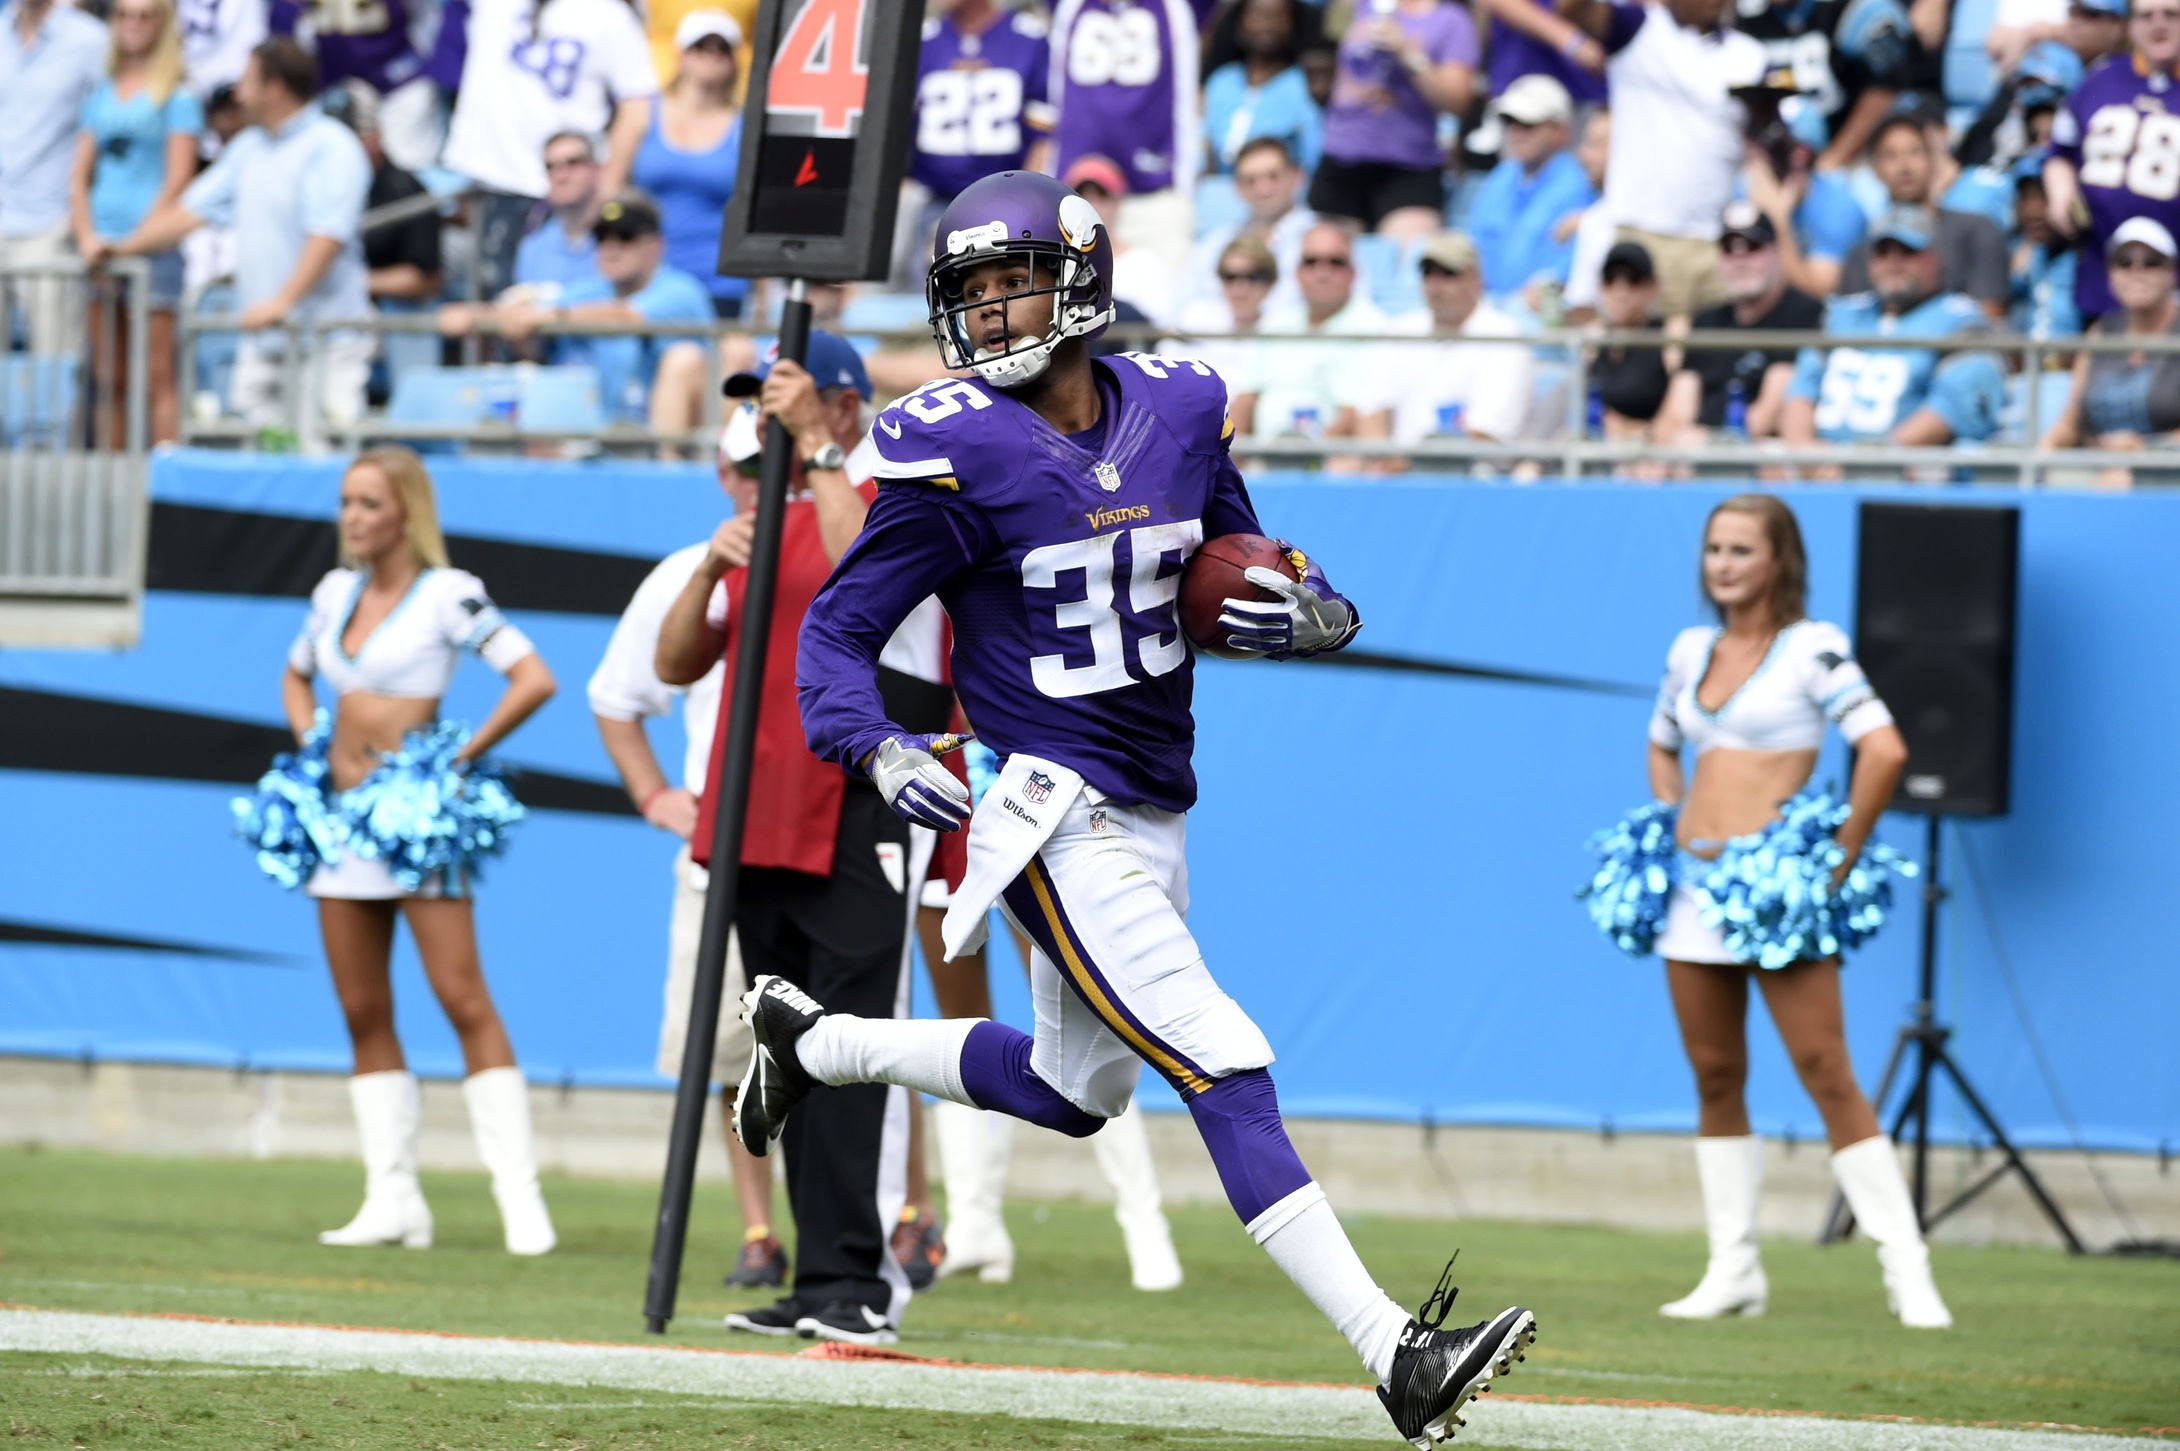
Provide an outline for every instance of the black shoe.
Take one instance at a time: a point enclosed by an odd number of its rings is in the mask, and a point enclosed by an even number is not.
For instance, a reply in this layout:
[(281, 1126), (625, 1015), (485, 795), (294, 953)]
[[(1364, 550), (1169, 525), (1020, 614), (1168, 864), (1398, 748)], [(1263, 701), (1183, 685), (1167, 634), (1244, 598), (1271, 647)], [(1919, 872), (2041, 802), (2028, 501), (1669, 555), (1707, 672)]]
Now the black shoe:
[(783, 1299), (770, 1306), (755, 1310), (732, 1312), (725, 1317), (726, 1328), (778, 1337), (809, 1336), (810, 1332), (801, 1328), (802, 1312), (793, 1299)]
[(823, 1009), (805, 993), (782, 978), (767, 974), (759, 976), (743, 998), (743, 1018), (751, 1027), (756, 1044), (749, 1067), (736, 1091), (733, 1125), (737, 1138), (752, 1154), (765, 1157), (781, 1135), (786, 1115), (815, 1085), (796, 1057), (793, 1045), (823, 1014)]
[(747, 1241), (742, 1246), (736, 1266), (723, 1280), (728, 1288), (775, 1288), (784, 1286), (790, 1269), (790, 1261), (782, 1243), (775, 1237), (768, 1234), (758, 1239)]
[(1457, 1413), (1470, 1398), (1488, 1391), (1493, 1375), (1505, 1376), (1535, 1338), (1535, 1318), (1527, 1309), (1514, 1305), (1478, 1325), (1458, 1330), (1441, 1329), (1459, 1291), (1450, 1284), (1451, 1260), (1433, 1292), (1402, 1333), (1387, 1386), (1377, 1392), (1400, 1434), (1421, 1451), (1429, 1451), (1439, 1441), (1450, 1440), (1464, 1421)]
[(924, 1220), (912, 1206), (904, 1209), (890, 1237), (890, 1250), (903, 1269), (912, 1291), (923, 1292), (935, 1282), (937, 1269), (946, 1254), (941, 1226), (934, 1220)]
[(884, 1318), (861, 1303), (849, 1300), (836, 1300), (827, 1303), (817, 1314), (805, 1314), (796, 1322), (796, 1328), (802, 1335), (868, 1346), (885, 1346), (897, 1343), (898, 1334)]

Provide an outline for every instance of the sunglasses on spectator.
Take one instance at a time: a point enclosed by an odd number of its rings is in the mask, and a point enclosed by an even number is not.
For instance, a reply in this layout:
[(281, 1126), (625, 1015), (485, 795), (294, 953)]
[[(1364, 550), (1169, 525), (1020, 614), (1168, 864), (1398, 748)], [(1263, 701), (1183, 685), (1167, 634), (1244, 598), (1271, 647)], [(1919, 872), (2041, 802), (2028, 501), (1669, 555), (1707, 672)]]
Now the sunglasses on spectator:
[(1451, 268), (1432, 260), (1424, 260), (1420, 265), (1421, 274), (1425, 277), (1459, 278), (1467, 275), (1466, 269)]
[(1222, 270), (1218, 275), (1221, 282), (1228, 285), (1250, 284), (1264, 286), (1272, 286), (1276, 279), (1272, 274), (1255, 271), (1228, 272)]
[(1912, 248), (1897, 240), (1886, 238), (1873, 243), (1870, 249), (1870, 254), (1875, 257), (1910, 257), (1920, 255), (1920, 249)]
[(734, 54), (733, 48), (724, 37), (716, 35), (704, 35), (693, 42), (684, 49), (724, 55)]
[(556, 158), (547, 157), (544, 164), (548, 173), (571, 170), (579, 168), (595, 166), (596, 162), (591, 157), (577, 156), (564, 156)]
[(111, 13), (111, 18), (115, 21), (138, 21), (155, 22), (160, 19), (160, 12), (155, 8), (116, 8)]
[(2162, 256), (2146, 248), (2131, 247), (2122, 250), (2109, 261), (2108, 269), (2120, 271), (2143, 270), (2172, 270), (2175, 266), (2175, 258)]
[(1300, 267), (1324, 267), (1347, 269), (1352, 267), (1352, 261), (1350, 257), (1333, 255), (1305, 255), (1300, 260)]

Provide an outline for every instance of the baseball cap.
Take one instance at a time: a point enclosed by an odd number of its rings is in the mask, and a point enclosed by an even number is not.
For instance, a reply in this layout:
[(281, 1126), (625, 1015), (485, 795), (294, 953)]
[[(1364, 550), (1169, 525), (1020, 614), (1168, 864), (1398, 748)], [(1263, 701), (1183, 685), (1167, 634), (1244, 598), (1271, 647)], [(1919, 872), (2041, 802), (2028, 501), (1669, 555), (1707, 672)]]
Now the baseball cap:
[(2171, 232), (2162, 224), (2147, 216), (2135, 216), (2121, 223), (2107, 241), (2104, 250), (2109, 259), (2123, 246), (2130, 244), (2142, 245), (2168, 260), (2180, 257), (2180, 251)]
[[(821, 330), (812, 330), (808, 339), (803, 367), (813, 376), (819, 389), (852, 388), (867, 402), (872, 396), (872, 388), (860, 354), (851, 344), (834, 334)], [(744, 397), (756, 394), (778, 356), (778, 343), (776, 339), (766, 347), (755, 368), (728, 376), (721, 387), (728, 397)]]
[(1728, 204), (1722, 215), (1720, 241), (1722, 248), (1728, 240), (1739, 239), (1757, 247), (1769, 247), (1775, 245), (1777, 238), (1775, 226), (1767, 216), (1751, 203), (1744, 200), (1738, 200)]
[(739, 51), (744, 43), (741, 28), (732, 15), (716, 8), (700, 8), (691, 11), (684, 16), (674, 31), (674, 47), (676, 51), (686, 50), (700, 39), (713, 36), (723, 39), (731, 49)]
[(1115, 199), (1128, 195), (1129, 189), (1125, 174), (1117, 163), (1105, 156), (1092, 154), (1080, 157), (1069, 166), (1061, 178), (1062, 184), (1072, 191), (1086, 183), (1097, 186)]
[(2126, 18), (2128, 11), (2128, 0), (2073, 0), (2070, 8), (2115, 18)]
[(1471, 239), (1464, 233), (1456, 231), (1441, 231), (1428, 238), (1419, 252), (1418, 262), (1434, 264), (1450, 272), (1467, 273), (1476, 271), (1479, 267), (1479, 254)]
[(648, 198), (638, 195), (627, 195), (605, 201), (591, 230), (595, 239), (633, 240), (639, 237), (659, 234), (662, 230), (658, 209)]
[(1609, 283), (1619, 273), (1638, 285), (1655, 279), (1655, 266), (1650, 253), (1641, 244), (1633, 242), (1618, 242), (1608, 250), (1601, 268), (1601, 278)]
[(1573, 109), (1570, 94), (1556, 78), (1540, 72), (1533, 72), (1520, 77), (1507, 86), (1499, 98), (1496, 109), (1506, 119), (1526, 125), (1538, 125), (1553, 121), (1564, 122), (1571, 120)]
[(1888, 240), (1897, 242), (1919, 252), (1930, 249), (1936, 228), (1936, 214), (1930, 207), (1917, 205), (1893, 206), (1880, 216), (1870, 230), (1869, 236), (1872, 243)]

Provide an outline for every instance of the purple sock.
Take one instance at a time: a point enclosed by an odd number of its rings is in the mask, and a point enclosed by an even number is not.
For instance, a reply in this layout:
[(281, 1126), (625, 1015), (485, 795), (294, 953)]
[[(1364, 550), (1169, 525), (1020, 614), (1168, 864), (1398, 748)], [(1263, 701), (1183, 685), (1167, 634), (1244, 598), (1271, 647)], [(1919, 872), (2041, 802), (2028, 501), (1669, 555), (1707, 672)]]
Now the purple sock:
[(1188, 1106), (1237, 1215), (1245, 1225), (1253, 1222), (1267, 1209), (1312, 1181), (1284, 1131), (1272, 1079), (1264, 1069), (1252, 1069), (1219, 1079), (1209, 1089), (1189, 1100)]
[(1073, 1105), (1033, 1072), (1029, 1064), (1033, 1038), (1003, 1024), (984, 1020), (971, 1029), (962, 1046), (960, 1068), (962, 1084), (978, 1107), (1004, 1113), (1079, 1139), (1096, 1133), (1106, 1122)]

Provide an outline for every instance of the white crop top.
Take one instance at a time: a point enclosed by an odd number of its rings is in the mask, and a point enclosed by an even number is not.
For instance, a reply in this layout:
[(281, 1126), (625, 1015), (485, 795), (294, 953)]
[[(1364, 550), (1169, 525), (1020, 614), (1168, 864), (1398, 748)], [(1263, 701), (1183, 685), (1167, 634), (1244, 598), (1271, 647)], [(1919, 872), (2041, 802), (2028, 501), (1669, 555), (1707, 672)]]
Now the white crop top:
[(1722, 631), (1714, 627), (1693, 627), (1678, 634), (1670, 650), (1648, 738), (1662, 749), (1676, 751), (1686, 742), (1698, 756), (1714, 747), (1769, 752), (1819, 748), (1828, 719), (1850, 744), (1894, 719), (1853, 658), (1847, 635), (1834, 624), (1804, 619), (1781, 630), (1754, 674), (1715, 713), (1697, 703), (1697, 690), (1709, 668), (1712, 650)]
[(347, 655), (341, 642), (368, 576), (361, 570), (337, 567), (326, 575), (312, 593), (309, 615), (288, 656), (290, 666), (308, 679), (322, 675), (337, 696), (359, 691), (396, 697), (436, 698), (445, 694), (464, 649), (476, 654), (503, 675), (536, 649), (529, 639), (502, 616), (475, 575), (452, 567), (422, 570), (404, 597), (363, 642), (355, 656)]

